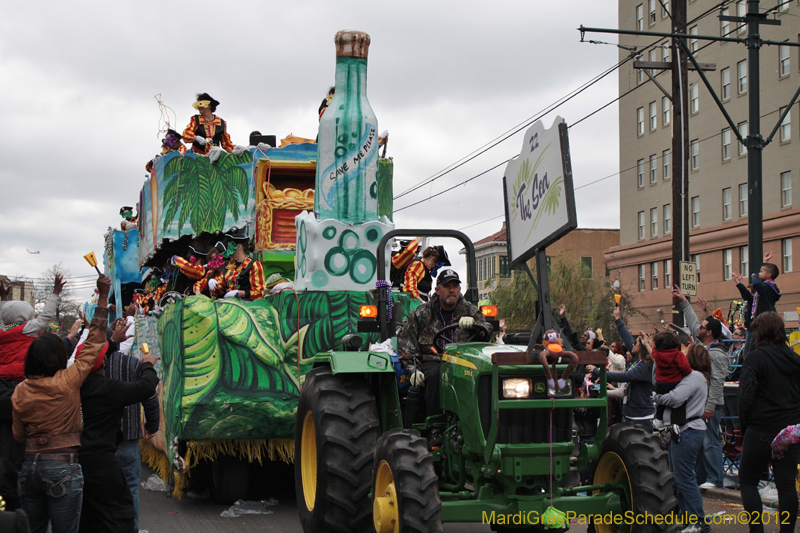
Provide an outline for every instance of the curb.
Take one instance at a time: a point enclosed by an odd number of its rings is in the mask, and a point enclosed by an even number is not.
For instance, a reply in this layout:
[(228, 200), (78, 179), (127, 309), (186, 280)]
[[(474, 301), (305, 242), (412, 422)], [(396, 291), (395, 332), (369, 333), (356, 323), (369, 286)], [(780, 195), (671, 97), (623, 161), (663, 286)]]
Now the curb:
[[(718, 488), (704, 489), (700, 489), (701, 495), (729, 502), (742, 504), (741, 494), (739, 490), (731, 489), (724, 489)], [(769, 508), (777, 508), (778, 504), (777, 500), (772, 500), (762, 499), (762, 506)]]

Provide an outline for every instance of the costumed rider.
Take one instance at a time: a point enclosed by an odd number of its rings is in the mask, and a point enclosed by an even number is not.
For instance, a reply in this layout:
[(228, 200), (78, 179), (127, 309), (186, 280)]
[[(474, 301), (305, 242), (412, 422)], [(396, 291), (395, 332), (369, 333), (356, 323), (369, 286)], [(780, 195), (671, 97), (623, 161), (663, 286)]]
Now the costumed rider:
[[(480, 312), (478, 307), (464, 299), (461, 293), (460, 278), (454, 270), (446, 269), (439, 273), (434, 294), (430, 300), (412, 311), (398, 337), (398, 355), (411, 376), (412, 385), (425, 388), (424, 396), (427, 417), (434, 417), (431, 422), (444, 422), (439, 402), (439, 379), (442, 353), (446, 344), (453, 342), (465, 342), (478, 330), (482, 331), (484, 340), (488, 340), (492, 332), (492, 327)], [(429, 446), (441, 445), (442, 440), (442, 432), (434, 428), (429, 435)], [(444, 333), (435, 347), (433, 343), (435, 334), (446, 326), (458, 324), (459, 328)]]
[(223, 282), (224, 298), (238, 298), (246, 300), (254, 300), (264, 297), (264, 285), (265, 287), (263, 268), (260, 262), (251, 259), (248, 255), (251, 251), (251, 243), (249, 237), (233, 235), (226, 235), (225, 243), (225, 250), (222, 254), (224, 258), (230, 259), (223, 270), (224, 278)]
[(233, 144), (227, 131), (226, 122), (214, 114), (219, 103), (207, 93), (197, 94), (196, 101), (193, 106), (200, 113), (193, 116), (183, 133), (182, 137), (185, 142), (192, 144), (192, 149), (196, 154), (209, 155), (212, 162), (216, 160), (222, 150), (239, 156), (246, 150), (246, 146), (242, 145), (237, 146)]
[(408, 293), (413, 298), (419, 301), (424, 302), (428, 300), (428, 295), (431, 289), (432, 283), (431, 272), (436, 265), (439, 257), (439, 252), (433, 247), (428, 247), (423, 251), (422, 258), (409, 264), (405, 272), (403, 291)]
[(221, 298), (224, 294), (224, 270), (225, 260), (221, 253), (226, 249), (221, 241), (204, 254), (190, 247), (197, 255), (207, 255), (207, 261), (204, 267), (198, 258), (192, 255), (189, 261), (178, 256), (173, 256), (173, 264), (189, 279), (195, 281), (192, 287), (193, 294), (198, 295), (202, 294), (214, 298)]
[(133, 207), (129, 206), (122, 206), (119, 211), (121, 218), (122, 216), (121, 229), (123, 231), (127, 231), (138, 228), (138, 215), (134, 216), (133, 211)]
[(169, 128), (165, 136), (162, 140), (162, 149), (160, 154), (146, 164), (146, 169), (148, 172), (152, 172), (155, 161), (160, 157), (171, 152), (177, 152), (182, 155), (186, 153), (187, 150), (185, 145), (183, 144), (181, 135), (173, 129)]

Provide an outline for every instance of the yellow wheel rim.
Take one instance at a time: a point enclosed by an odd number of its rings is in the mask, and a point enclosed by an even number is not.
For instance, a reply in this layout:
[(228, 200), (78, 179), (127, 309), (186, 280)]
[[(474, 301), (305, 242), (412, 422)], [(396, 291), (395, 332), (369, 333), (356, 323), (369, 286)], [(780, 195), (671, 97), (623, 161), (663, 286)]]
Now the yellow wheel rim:
[[(601, 458), (598, 464), (594, 477), (593, 484), (599, 484), (611, 482), (623, 483), (627, 485), (629, 494), (631, 495), (630, 509), (633, 509), (633, 499), (629, 474), (622, 459), (618, 454), (611, 452), (607, 452)], [(595, 528), (598, 533), (615, 533), (620, 530), (626, 531), (630, 529), (630, 526), (620, 525), (619, 529), (615, 524), (596, 523)]]
[(376, 533), (399, 533), (399, 518), (398, 505), (395, 485), (391, 468), (384, 459), (379, 465), (374, 484), (373, 520)]
[(314, 420), (311, 411), (307, 411), (304, 418), (302, 430), (301, 443), (301, 476), (302, 486), (306, 507), (310, 511), (314, 509), (317, 486), (317, 455), (316, 438)]

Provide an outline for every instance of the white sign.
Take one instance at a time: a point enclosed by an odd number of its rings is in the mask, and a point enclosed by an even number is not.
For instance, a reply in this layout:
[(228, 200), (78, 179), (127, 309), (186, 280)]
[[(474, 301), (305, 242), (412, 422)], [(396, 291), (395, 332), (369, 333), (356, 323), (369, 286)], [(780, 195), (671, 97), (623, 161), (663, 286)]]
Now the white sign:
[(697, 296), (697, 287), (698, 283), (697, 278), (697, 266), (695, 262), (691, 261), (680, 261), (680, 288), (685, 296)]
[(520, 156), (508, 163), (504, 176), (504, 186), (508, 235), (509, 260), (512, 266), (533, 256), (537, 249), (543, 248), (577, 227), (566, 123), (558, 116), (549, 130), (539, 120), (526, 131)]

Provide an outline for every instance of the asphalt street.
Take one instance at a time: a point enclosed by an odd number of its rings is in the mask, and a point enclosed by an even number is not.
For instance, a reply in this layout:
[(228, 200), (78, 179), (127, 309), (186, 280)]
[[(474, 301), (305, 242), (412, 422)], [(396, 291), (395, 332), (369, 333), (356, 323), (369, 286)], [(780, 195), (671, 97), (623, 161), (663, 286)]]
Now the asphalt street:
[[(274, 498), (278, 499), (278, 505), (268, 507), (273, 514), (259, 515), (246, 515), (230, 518), (220, 516), (229, 506), (217, 504), (208, 499), (196, 499), (185, 497), (180, 501), (170, 498), (166, 493), (140, 490), (140, 529), (153, 533), (198, 533), (213, 532), (230, 533), (251, 532), (302, 533), (293, 490), (284, 473), (272, 483), (266, 479), (261, 489), (250, 497), (254, 500)], [(715, 523), (712, 529), (716, 533), (747, 533), (748, 527), (739, 521), (738, 514), (742, 509), (740, 504), (714, 498), (707, 494), (704, 497), (704, 511), (714, 517)], [(444, 526), (445, 533), (487, 533), (492, 530), (487, 524), (449, 523)], [(772, 523), (765, 526), (766, 533), (777, 532), (779, 528), (774, 522), (774, 515), (764, 515), (773, 517)], [(576, 533), (585, 533), (585, 525), (573, 524), (570, 531)], [(143, 466), (142, 481), (146, 480), (153, 471)]]

